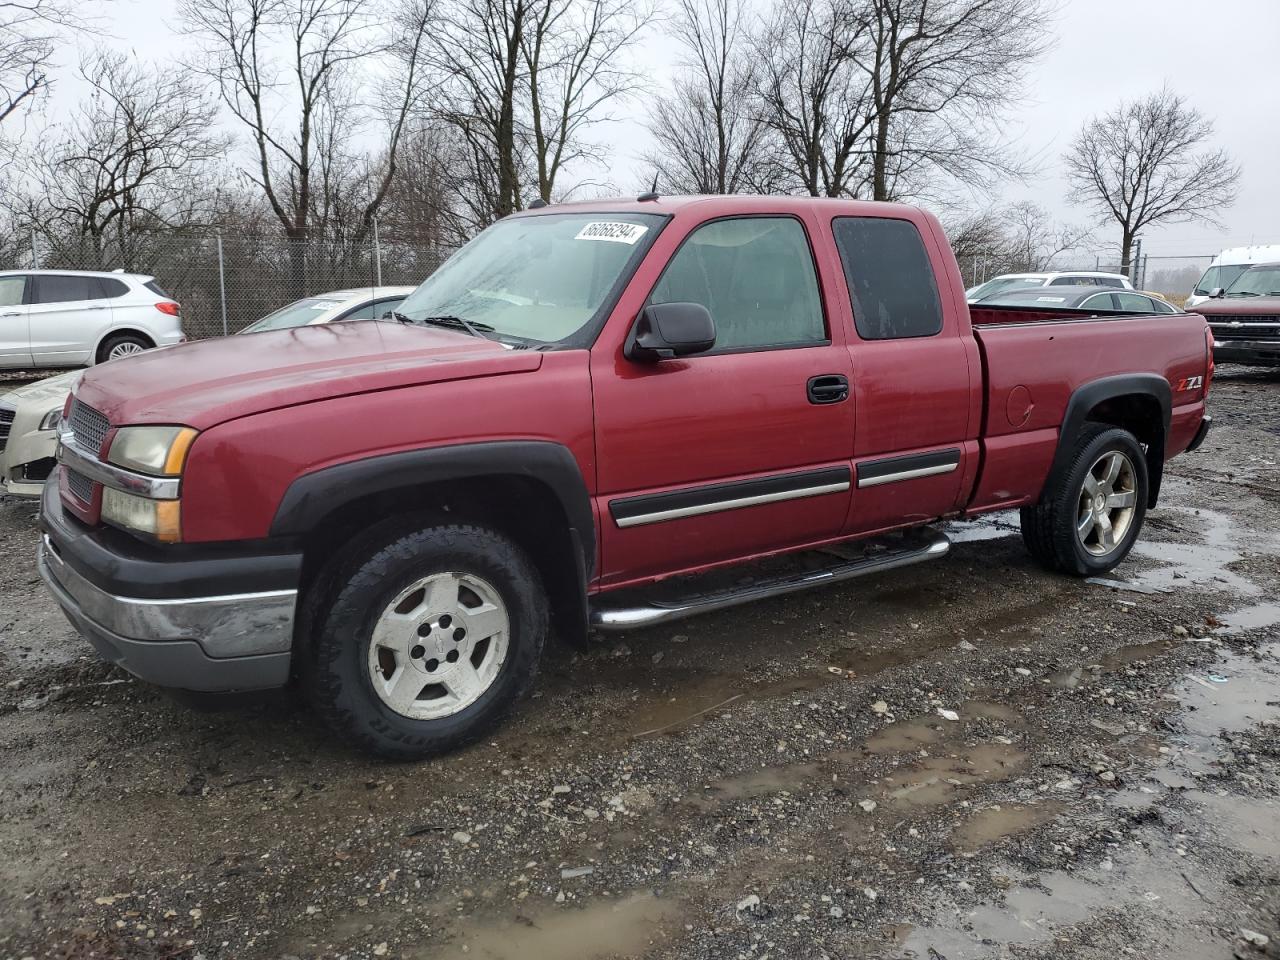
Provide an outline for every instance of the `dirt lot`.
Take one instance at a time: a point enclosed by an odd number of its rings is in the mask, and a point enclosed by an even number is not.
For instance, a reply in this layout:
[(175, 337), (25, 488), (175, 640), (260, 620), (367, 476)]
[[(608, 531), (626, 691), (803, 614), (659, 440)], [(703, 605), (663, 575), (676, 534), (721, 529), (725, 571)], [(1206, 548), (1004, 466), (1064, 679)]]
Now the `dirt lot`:
[(1046, 575), (1029, 562), (1010, 516), (952, 528), (959, 543), (943, 562), (606, 641), (587, 657), (553, 649), (536, 694), (491, 741), (429, 764), (393, 765), (364, 761), (337, 745), (304, 709), (281, 699), (220, 714), (196, 714), (90, 658), (36, 581), (34, 506), (0, 502), (0, 957), (278, 958), (282, 957), (683, 958), (1183, 958), (1280, 957), (1280, 373), (1222, 370), (1212, 403), (1218, 426), (1201, 452), (1173, 462), (1164, 500), (1114, 587)]

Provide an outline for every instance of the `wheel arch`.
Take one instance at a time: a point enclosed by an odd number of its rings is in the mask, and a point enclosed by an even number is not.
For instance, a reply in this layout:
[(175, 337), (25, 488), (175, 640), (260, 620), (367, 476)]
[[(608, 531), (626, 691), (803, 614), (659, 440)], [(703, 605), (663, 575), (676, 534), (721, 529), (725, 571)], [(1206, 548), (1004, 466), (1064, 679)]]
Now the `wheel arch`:
[(588, 629), (586, 590), (595, 566), (595, 525), (587, 486), (575, 458), (565, 446), (547, 441), (498, 441), (424, 449), (381, 455), (324, 468), (294, 479), (282, 499), (271, 526), (271, 536), (295, 539), (303, 545), (302, 592), (306, 593), (335, 550), (373, 525), (402, 518), (481, 523), (509, 536), (530, 554), (543, 575), (558, 636), (577, 647), (586, 646)]
[(1090, 422), (1106, 423), (1128, 430), (1144, 445), (1149, 484), (1147, 507), (1154, 508), (1157, 503), (1165, 464), (1165, 446), (1172, 415), (1172, 391), (1167, 379), (1155, 374), (1127, 374), (1095, 380), (1080, 386), (1071, 395), (1064, 415), (1057, 449), (1049, 476), (1050, 480), (1069, 467), (1074, 443), (1084, 425)]
[(101, 362), (99, 356), (104, 344), (114, 337), (132, 335), (142, 339), (150, 344), (149, 350), (155, 348), (158, 342), (155, 336), (139, 326), (126, 324), (116, 327), (112, 327), (100, 335), (94, 344), (91, 354), (92, 364), (96, 365)]

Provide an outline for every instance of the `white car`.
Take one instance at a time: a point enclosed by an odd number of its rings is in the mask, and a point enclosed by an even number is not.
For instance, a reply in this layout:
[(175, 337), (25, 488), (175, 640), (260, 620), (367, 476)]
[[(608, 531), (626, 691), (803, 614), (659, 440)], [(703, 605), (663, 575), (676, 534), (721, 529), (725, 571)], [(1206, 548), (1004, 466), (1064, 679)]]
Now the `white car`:
[(55, 463), (56, 431), (67, 397), (82, 374), (81, 369), (69, 372), (18, 388), (0, 397), (0, 492), (18, 496), (39, 496), (44, 483)]
[(184, 340), (178, 305), (150, 276), (110, 272), (38, 270), (16, 271), (0, 271), (0, 369), (86, 366)]
[(1215, 289), (1226, 289), (1252, 265), (1265, 263), (1280, 262), (1280, 244), (1241, 247), (1224, 249), (1212, 261), (1184, 303), (1184, 308), (1190, 308), (1208, 300)]
[(1049, 286), (1074, 286), (1089, 285), (1113, 288), (1134, 289), (1126, 275), (1092, 271), (1061, 272), (1018, 273), (1001, 275), (966, 290), (966, 298), (971, 304), (991, 295), (1017, 289), (1025, 289)]
[(243, 334), (308, 325), (362, 319), (379, 319), (398, 308), (402, 301), (416, 288), (411, 286), (385, 286), (345, 289), (300, 299), (264, 317), (237, 332)]
[[(38, 497), (54, 461), (57, 425), (63, 407), (81, 372), (76, 370), (21, 387), (0, 397), (0, 491), (13, 495)], [(238, 332), (242, 334), (343, 320), (376, 319), (397, 308), (414, 287), (407, 285), (337, 291), (300, 300), (272, 313)]]

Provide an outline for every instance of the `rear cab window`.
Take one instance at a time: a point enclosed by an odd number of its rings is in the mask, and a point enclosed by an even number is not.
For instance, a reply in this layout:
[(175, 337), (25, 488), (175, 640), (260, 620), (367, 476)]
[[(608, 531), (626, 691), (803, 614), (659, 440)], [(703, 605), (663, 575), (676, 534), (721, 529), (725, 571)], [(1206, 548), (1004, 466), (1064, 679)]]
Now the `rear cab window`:
[(942, 308), (932, 264), (920, 233), (914, 224), (906, 220), (872, 217), (841, 217), (833, 220), (832, 228), (852, 303), (857, 334), (864, 340), (902, 339), (935, 336), (943, 330)]

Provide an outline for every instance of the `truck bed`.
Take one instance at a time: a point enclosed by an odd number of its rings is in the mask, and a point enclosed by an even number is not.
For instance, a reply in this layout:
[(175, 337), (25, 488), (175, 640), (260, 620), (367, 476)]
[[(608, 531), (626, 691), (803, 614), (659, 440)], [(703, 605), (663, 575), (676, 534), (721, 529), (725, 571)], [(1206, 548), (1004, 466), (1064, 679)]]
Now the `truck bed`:
[(970, 503), (974, 511), (1000, 504), (1012, 506), (1034, 501), (1048, 474), (1072, 393), (1083, 384), (1111, 377), (1157, 377), (1170, 384), (1171, 412), (1166, 457), (1184, 451), (1195, 435), (1204, 407), (1208, 343), (1204, 318), (1191, 314), (1141, 314), (1101, 315), (1079, 310), (970, 307), (973, 329), (982, 358), (985, 378), (982, 428), (983, 464)]

